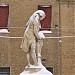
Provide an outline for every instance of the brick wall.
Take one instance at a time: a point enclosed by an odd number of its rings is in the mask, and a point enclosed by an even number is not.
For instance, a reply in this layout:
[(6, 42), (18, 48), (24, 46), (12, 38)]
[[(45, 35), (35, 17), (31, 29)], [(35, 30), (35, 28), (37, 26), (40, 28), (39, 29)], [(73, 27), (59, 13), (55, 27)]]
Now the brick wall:
[[(59, 4), (55, 1), (57, 0), (40, 0), (42, 1), (38, 0), (0, 0), (0, 3), (5, 3), (9, 4), (10, 10), (9, 8), (10, 16), (10, 33), (8, 34), (0, 34), (0, 36), (3, 35), (1, 36), (8, 35), (6, 36), (22, 37), (25, 29), (25, 25), (27, 21), (32, 14), (33, 12), (37, 10), (38, 5), (52, 5), (52, 33), (50, 34), (46, 34), (46, 36), (55, 36), (55, 37), (60, 35), (61, 36), (75, 36), (75, 30), (72, 28), (75, 28), (74, 24), (75, 24), (74, 18), (75, 20), (75, 14), (74, 14), (75, 12), (74, 7), (75, 7), (74, 5), (70, 5), (68, 9), (67, 4), (61, 4), (60, 7), (60, 17), (59, 16)], [(55, 39), (51, 38), (53, 39), (45, 39), (44, 41), (44, 45), (42, 49), (42, 59), (46, 59), (46, 67), (53, 67), (54, 71), (54, 75), (73, 75), (75, 74), (74, 69), (75, 71), (75, 50), (74, 52), (75, 48), (75, 42), (74, 44), (75, 38), (69, 38)], [(23, 39), (12, 38), (14, 39), (10, 38), (11, 39), (4, 38), (0, 38), (0, 51), (1, 49), (0, 54), (0, 66), (10, 66), (11, 70), (11, 75), (19, 75), (19, 73), (21, 73), (24, 69), (27, 64), (26, 57), (24, 51), (23, 52), (20, 48), (21, 40)], [(55, 28), (55, 25), (58, 25), (61, 29), (60, 28), (60, 33), (58, 33), (59, 30)], [(59, 40), (62, 40), (62, 42), (59, 42)], [(60, 19), (59, 21), (59, 17)], [(59, 24), (60, 22), (60, 26)], [(13, 27), (15, 28), (12, 28)]]

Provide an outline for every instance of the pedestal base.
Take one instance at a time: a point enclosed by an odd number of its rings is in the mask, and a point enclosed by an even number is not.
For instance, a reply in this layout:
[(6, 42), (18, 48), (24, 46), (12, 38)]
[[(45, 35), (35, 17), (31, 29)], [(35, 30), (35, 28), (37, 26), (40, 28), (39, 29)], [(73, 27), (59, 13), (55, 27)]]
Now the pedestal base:
[(30, 67), (26, 67), (24, 71), (21, 73), (19, 74), (22, 75), (54, 75), (46, 69), (43, 65), (39, 66), (35, 67), (37, 66), (33, 67), (35, 66)]

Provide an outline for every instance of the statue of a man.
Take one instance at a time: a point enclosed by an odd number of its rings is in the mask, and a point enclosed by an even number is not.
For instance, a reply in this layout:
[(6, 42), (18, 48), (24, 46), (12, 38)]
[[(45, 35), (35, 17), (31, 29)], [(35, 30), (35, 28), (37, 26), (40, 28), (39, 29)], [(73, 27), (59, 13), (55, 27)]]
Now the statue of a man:
[[(38, 33), (41, 26), (40, 21), (41, 19), (42, 21), (44, 17), (45, 19), (45, 15), (44, 11), (40, 10), (36, 10), (38, 11), (34, 12), (32, 16), (31, 16), (26, 24), (26, 29), (24, 33), (24, 34), (21, 45), (22, 51), (23, 49), (26, 53), (28, 64), (29, 67), (30, 65), (30, 55), (31, 55), (34, 62), (34, 65), (37, 66), (38, 65), (37, 61), (36, 52), (36, 44), (38, 47), (37, 43), (37, 40), (41, 40), (41, 38)], [(38, 41), (38, 43), (39, 43), (39, 42)]]

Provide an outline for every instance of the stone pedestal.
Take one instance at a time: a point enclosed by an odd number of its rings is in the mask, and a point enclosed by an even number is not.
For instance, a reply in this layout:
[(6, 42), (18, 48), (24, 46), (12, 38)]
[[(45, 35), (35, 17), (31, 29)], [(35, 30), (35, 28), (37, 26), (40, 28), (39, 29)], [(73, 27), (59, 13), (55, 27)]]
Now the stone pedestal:
[(30, 65), (32, 66), (28, 67), (26, 66), (24, 71), (21, 73), (19, 74), (22, 75), (54, 75), (46, 69), (43, 65), (37, 66)]

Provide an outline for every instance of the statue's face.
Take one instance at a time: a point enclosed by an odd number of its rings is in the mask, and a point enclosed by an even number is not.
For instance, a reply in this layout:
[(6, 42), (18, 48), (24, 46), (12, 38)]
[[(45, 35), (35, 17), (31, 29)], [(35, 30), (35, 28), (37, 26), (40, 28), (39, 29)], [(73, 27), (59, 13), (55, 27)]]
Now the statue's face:
[(42, 10), (38, 10), (33, 14), (38, 14), (39, 15), (39, 19), (42, 20), (46, 17), (44, 16), (46, 16), (44, 11)]
[(40, 20), (43, 20), (45, 17), (46, 16), (45, 13), (40, 13)]

